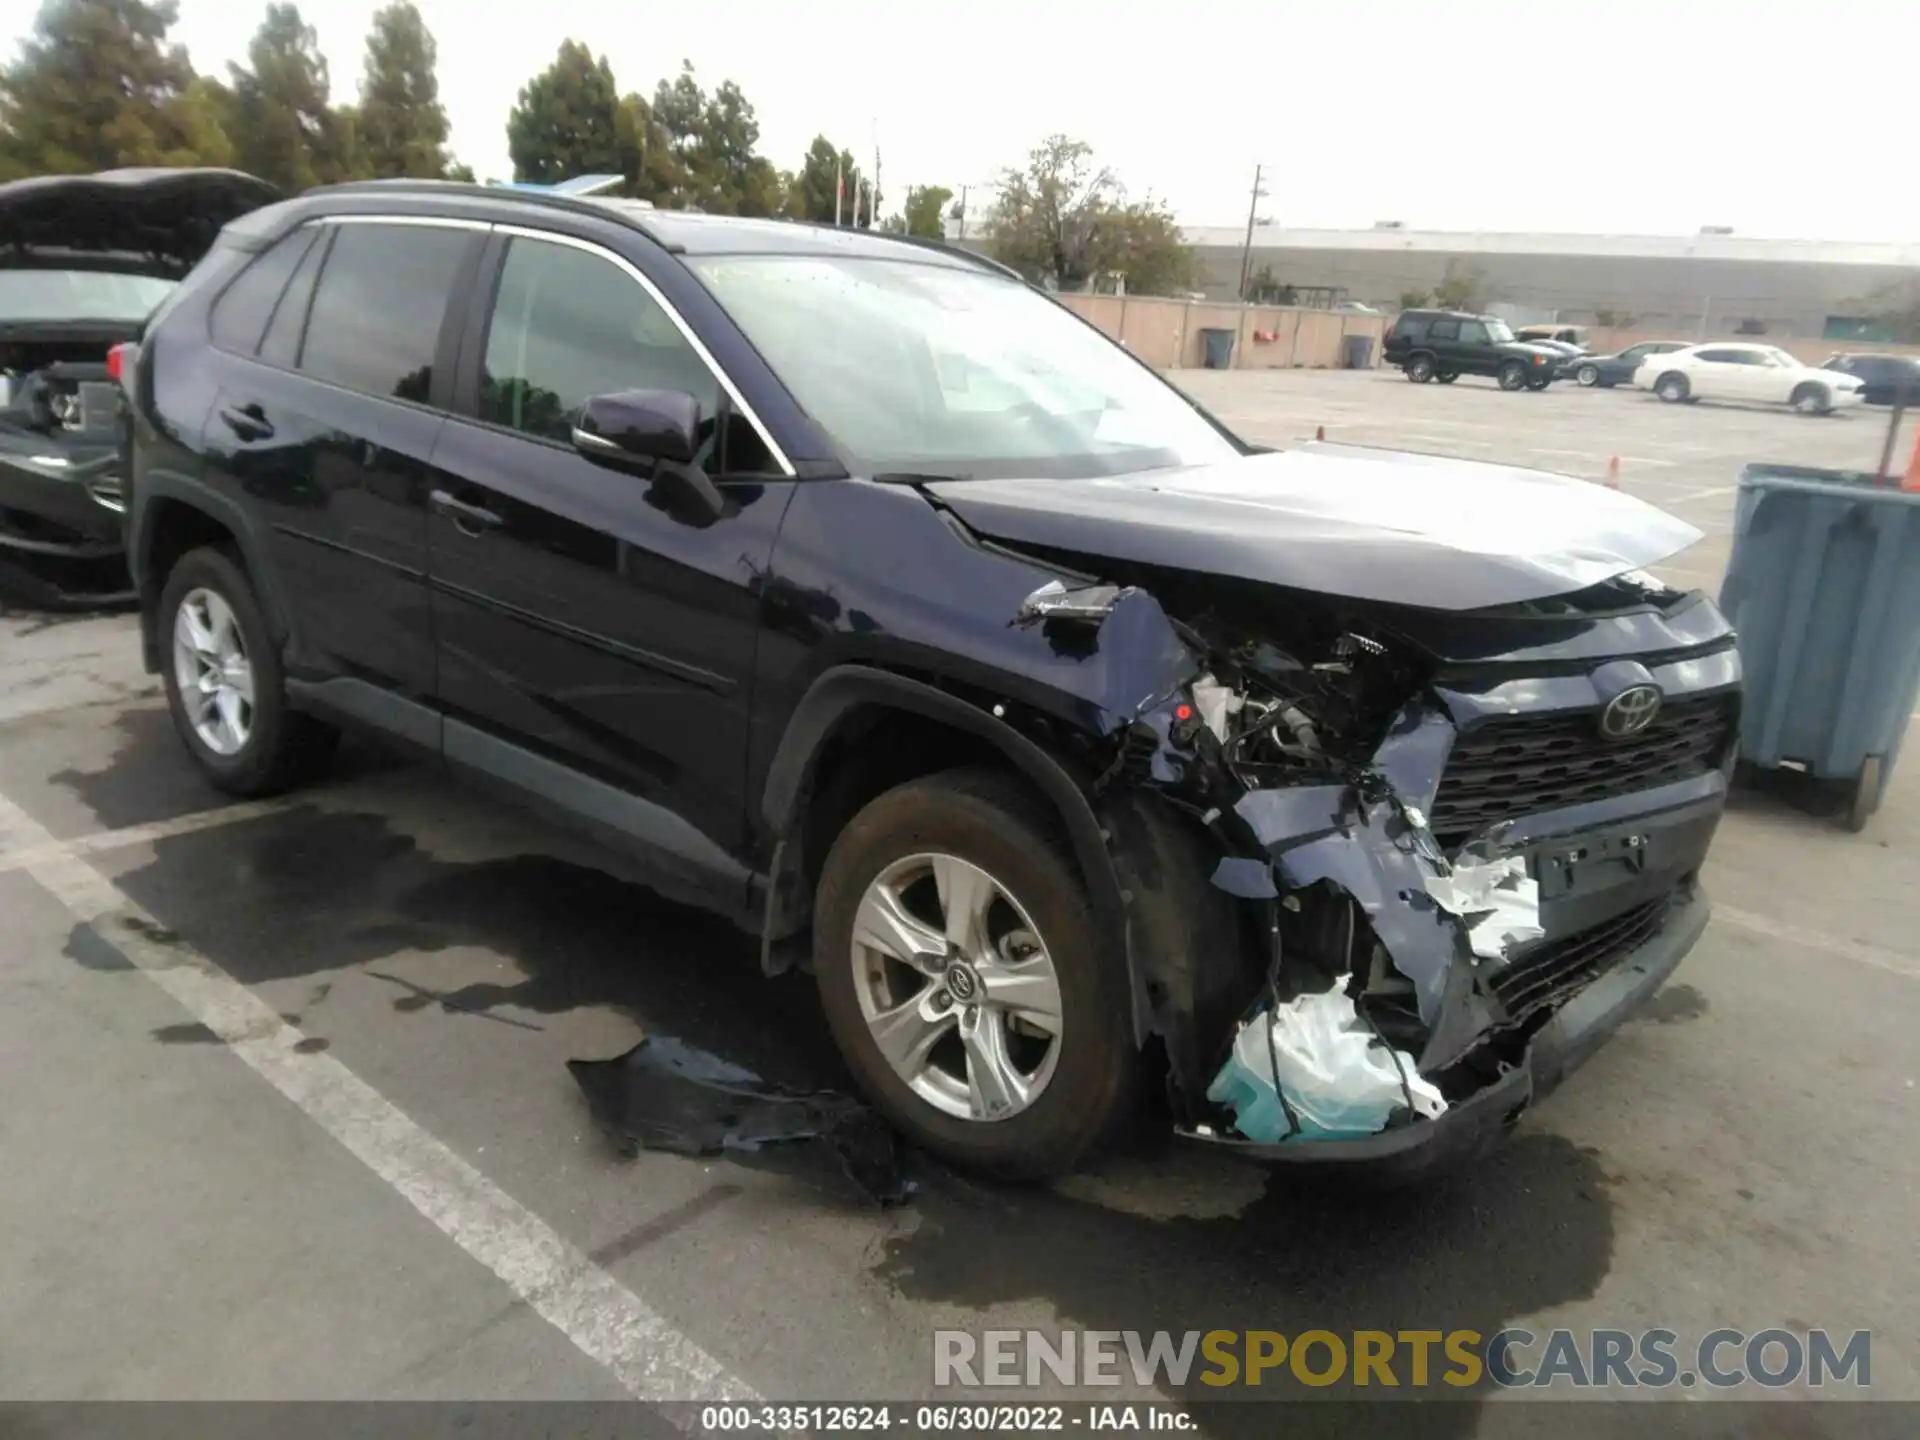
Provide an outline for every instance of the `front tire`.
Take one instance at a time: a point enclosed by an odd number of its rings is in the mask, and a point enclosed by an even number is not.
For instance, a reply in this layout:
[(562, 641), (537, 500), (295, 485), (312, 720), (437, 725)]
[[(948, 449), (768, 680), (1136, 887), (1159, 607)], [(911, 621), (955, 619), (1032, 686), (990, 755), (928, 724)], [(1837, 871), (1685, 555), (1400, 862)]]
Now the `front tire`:
[(1140, 1059), (1130, 1036), (1127, 981), (1116, 957), (1103, 953), (1086, 890), (1068, 860), (1072, 849), (1049, 812), (1002, 771), (964, 768), (908, 782), (876, 798), (847, 824), (826, 859), (816, 898), (814, 934), (816, 979), (829, 1027), (864, 1093), (907, 1137), (954, 1163), (1009, 1178), (1034, 1179), (1066, 1172), (1114, 1131), (1130, 1111)]
[(1793, 393), (1790, 403), (1796, 413), (1808, 416), (1826, 415), (1831, 409), (1831, 397), (1825, 387), (1814, 382), (1799, 386)]
[(281, 659), (246, 571), (228, 551), (210, 547), (191, 551), (175, 564), (163, 588), (159, 614), (164, 656), (163, 683), (175, 728), (194, 761), (216, 787), (231, 794), (254, 798), (278, 793), (324, 773), (338, 741), (338, 732), (312, 717), (293, 711), (288, 703)]
[(1528, 380), (1527, 368), (1519, 361), (1508, 361), (1501, 365), (1497, 373), (1497, 380), (1501, 389), (1507, 391), (1518, 391), (1526, 387)]
[(1576, 381), (1581, 387), (1592, 388), (1600, 384), (1600, 373), (1595, 365), (1581, 365), (1576, 372)]
[(1690, 385), (1685, 376), (1675, 372), (1669, 372), (1659, 378), (1655, 386), (1655, 392), (1662, 401), (1669, 403), (1680, 403), (1690, 400)]

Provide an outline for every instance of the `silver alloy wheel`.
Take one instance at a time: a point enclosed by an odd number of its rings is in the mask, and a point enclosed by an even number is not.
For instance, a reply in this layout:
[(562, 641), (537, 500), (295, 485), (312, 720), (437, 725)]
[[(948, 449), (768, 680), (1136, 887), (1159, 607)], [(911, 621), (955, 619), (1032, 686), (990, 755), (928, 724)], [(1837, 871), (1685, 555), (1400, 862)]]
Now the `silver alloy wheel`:
[(1021, 1114), (1040, 1097), (1055, 1072), (1063, 1026), (1063, 1003), (1057, 974), (1039, 933), (1011, 891), (983, 869), (956, 856), (935, 852), (910, 855), (887, 866), (869, 885), (856, 912), (850, 957), (859, 1007), (884, 1058), (917, 1096), (947, 1115), (985, 1123)]
[(238, 755), (251, 737), (254, 718), (254, 676), (238, 621), (226, 599), (211, 589), (195, 588), (185, 595), (176, 611), (173, 632), (174, 673), (181, 702), (199, 740), (218, 756)]

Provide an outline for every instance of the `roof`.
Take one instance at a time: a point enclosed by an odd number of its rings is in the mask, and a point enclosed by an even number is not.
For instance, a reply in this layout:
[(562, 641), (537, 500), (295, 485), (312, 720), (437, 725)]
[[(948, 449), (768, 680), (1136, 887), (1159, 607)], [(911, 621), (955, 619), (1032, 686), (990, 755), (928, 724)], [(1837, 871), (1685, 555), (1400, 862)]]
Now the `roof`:
[(686, 255), (782, 254), (905, 259), (962, 269), (989, 270), (1018, 280), (1018, 274), (988, 257), (937, 240), (786, 219), (746, 217), (657, 208), (649, 203), (597, 194), (569, 193), (563, 190), (401, 178), (347, 183), (306, 192), (298, 204), (336, 194), (405, 193), (423, 198), (506, 203), (528, 211), (552, 209), (621, 221), (671, 251)]

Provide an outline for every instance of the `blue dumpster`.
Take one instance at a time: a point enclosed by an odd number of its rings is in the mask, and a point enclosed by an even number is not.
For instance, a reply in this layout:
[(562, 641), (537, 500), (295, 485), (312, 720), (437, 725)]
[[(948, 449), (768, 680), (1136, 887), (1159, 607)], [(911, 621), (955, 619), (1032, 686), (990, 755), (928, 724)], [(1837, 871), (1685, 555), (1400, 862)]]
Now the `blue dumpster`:
[(1232, 352), (1236, 335), (1235, 330), (1222, 328), (1203, 328), (1200, 333), (1202, 338), (1204, 368), (1215, 369), (1230, 369)]
[(1857, 832), (1880, 804), (1920, 690), (1920, 494), (1892, 488), (1861, 472), (1750, 464), (1740, 478), (1733, 549), (1719, 603), (1736, 628), (1747, 684), (1741, 731), (1741, 759), (1756, 767), (1773, 768), (1790, 763), (1846, 791), (1846, 824)]

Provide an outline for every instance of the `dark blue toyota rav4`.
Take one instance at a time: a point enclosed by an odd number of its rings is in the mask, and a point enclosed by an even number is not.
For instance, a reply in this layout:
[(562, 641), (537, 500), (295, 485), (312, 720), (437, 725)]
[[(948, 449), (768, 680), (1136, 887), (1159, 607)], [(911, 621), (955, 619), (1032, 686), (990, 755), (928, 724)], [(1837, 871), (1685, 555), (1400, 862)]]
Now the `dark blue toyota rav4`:
[(1487, 1143), (1651, 995), (1701, 934), (1708, 912), (1697, 878), (1723, 806), (1740, 698), (1734, 637), (1713, 604), (1640, 573), (1698, 538), (1689, 527), (1618, 492), (1532, 471), (1317, 444), (1276, 454), (1242, 442), (1163, 379), (1040, 292), (978, 256), (882, 235), (429, 182), (326, 188), (236, 220), (154, 319), (129, 365), (128, 538), (147, 650), (191, 758), (226, 790), (259, 796), (319, 775), (342, 725), (369, 726), (594, 830), (675, 898), (725, 913), (759, 937), (767, 969), (810, 968), (831, 1029), (868, 1096), (911, 1138), (952, 1159), (1011, 1176), (1068, 1169), (1129, 1115), (1143, 1084), (1164, 1086), (1180, 1133), (1282, 1162), (1360, 1161), (1414, 1171)]

